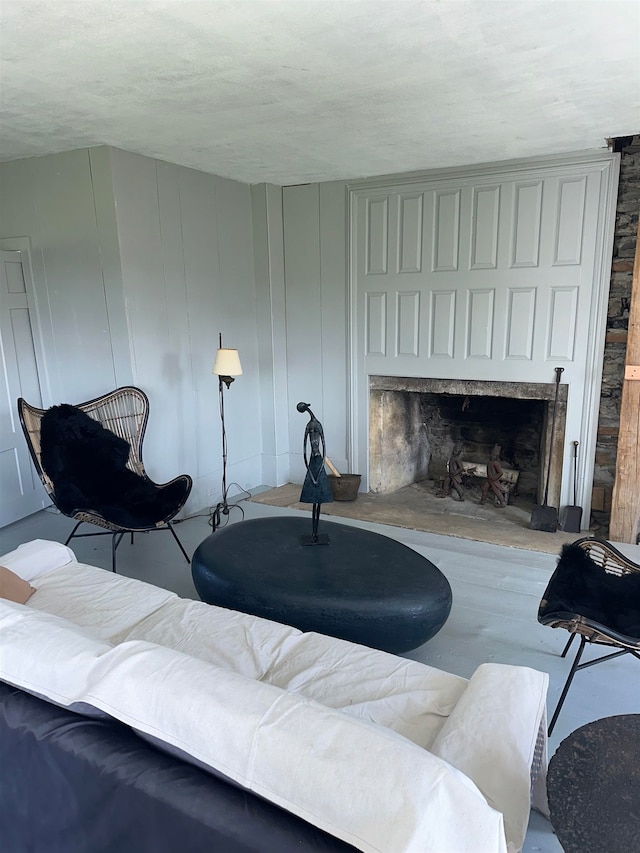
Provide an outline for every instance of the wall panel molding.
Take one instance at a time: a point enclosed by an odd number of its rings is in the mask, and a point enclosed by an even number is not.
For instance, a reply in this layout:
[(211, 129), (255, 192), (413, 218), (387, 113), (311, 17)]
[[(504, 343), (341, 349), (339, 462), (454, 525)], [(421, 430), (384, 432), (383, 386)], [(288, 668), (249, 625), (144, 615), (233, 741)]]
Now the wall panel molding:
[(536, 288), (509, 288), (507, 295), (508, 300), (507, 315), (506, 348), (505, 359), (522, 359), (531, 360), (533, 356), (533, 337), (536, 299)]
[(470, 269), (495, 269), (497, 264), (498, 227), (500, 204), (500, 185), (485, 187), (473, 187)]
[(569, 362), (573, 360), (575, 345), (576, 318), (578, 298), (578, 289), (574, 287), (557, 287), (550, 290), (550, 300), (548, 342), (547, 359), (552, 360)]
[(366, 252), (367, 264), (366, 275), (386, 274), (388, 270), (388, 198), (369, 200), (367, 204), (367, 248)]
[(492, 346), (494, 318), (495, 291), (491, 289), (477, 289), (467, 291), (467, 319), (466, 358), (492, 359)]
[(418, 356), (419, 338), (420, 293), (416, 291), (405, 291), (396, 293), (396, 356)]
[(399, 194), (398, 199), (398, 258), (397, 269), (399, 273), (409, 273), (420, 272), (422, 268), (423, 193), (415, 194)]
[(434, 194), (434, 223), (432, 256), (433, 260), (433, 271), (454, 271), (458, 269), (459, 249), (460, 214), (461, 190), (448, 191), (440, 190)]
[(455, 314), (456, 304), (456, 293), (453, 289), (448, 291), (431, 291), (431, 312), (430, 345), (429, 352), (431, 357), (453, 359), (454, 355)]
[(387, 303), (387, 293), (366, 293), (366, 355), (386, 356), (386, 351)]
[(586, 176), (576, 178), (568, 178), (559, 180), (554, 259), (554, 265), (579, 265), (581, 260), (586, 190)]
[(511, 253), (510, 264), (511, 268), (530, 267), (537, 267), (539, 263), (539, 255), (543, 181), (534, 182), (517, 182), (514, 186), (514, 202), (512, 215), (511, 240)]

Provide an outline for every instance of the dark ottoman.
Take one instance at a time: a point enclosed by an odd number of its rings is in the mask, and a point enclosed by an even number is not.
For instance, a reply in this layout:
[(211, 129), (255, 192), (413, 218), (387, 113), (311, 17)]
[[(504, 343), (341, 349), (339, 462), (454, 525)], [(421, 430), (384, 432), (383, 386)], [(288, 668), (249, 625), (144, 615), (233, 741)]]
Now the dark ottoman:
[(450, 613), (452, 598), (449, 582), (435, 565), (415, 551), (388, 537), (357, 527), (321, 520), (320, 531), (330, 536), (329, 545), (302, 545), (300, 539), (311, 532), (311, 521), (305, 518), (282, 516), (239, 522), (218, 530), (199, 545), (192, 559), (192, 575), (197, 592), (203, 601), (291, 625), (303, 631), (314, 631), (393, 653), (401, 653), (422, 645), (439, 631)]

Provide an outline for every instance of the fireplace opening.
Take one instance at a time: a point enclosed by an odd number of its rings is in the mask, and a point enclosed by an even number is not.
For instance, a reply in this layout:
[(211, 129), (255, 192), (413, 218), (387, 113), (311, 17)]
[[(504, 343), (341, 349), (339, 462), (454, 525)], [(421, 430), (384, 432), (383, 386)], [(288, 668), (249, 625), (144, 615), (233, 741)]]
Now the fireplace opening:
[(420, 394), (420, 408), (426, 439), (431, 452), (426, 477), (438, 485), (446, 473), (448, 460), (455, 444), (461, 443), (463, 447), (462, 460), (486, 465), (494, 445), (500, 445), (502, 467), (518, 471), (517, 494), (535, 501), (537, 497), (540, 468), (540, 448), (547, 404), (543, 401), (493, 397), (446, 394)]
[(434, 489), (440, 486), (446, 474), (447, 462), (456, 443), (463, 443), (462, 461), (487, 465), (494, 444), (501, 445), (502, 467), (517, 472), (517, 484), (513, 492), (530, 503), (541, 503), (550, 459), (549, 502), (558, 506), (562, 475), (562, 450), (566, 418), (567, 385), (560, 386), (553, 447), (550, 436), (556, 387), (553, 383), (528, 383), (430, 379), (410, 377), (371, 376), (370, 381), (369, 410), (369, 487), (372, 492), (389, 493), (415, 482), (431, 481)]

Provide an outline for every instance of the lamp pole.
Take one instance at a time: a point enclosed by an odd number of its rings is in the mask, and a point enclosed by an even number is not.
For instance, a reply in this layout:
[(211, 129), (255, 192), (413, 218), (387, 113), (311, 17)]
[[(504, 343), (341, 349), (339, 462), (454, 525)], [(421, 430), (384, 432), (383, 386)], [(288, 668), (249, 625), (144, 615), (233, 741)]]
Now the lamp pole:
[[(219, 402), (222, 436), (222, 487), (221, 500), (212, 511), (210, 522), (213, 531), (220, 526), (221, 515), (228, 516), (231, 508), (238, 504), (228, 505), (228, 491), (226, 474), (227, 464), (227, 443), (224, 404), (224, 385), (229, 390), (231, 383), (235, 381), (235, 376), (242, 375), (242, 370), (237, 349), (226, 349), (222, 347), (222, 333), (219, 332), (219, 346), (213, 368), (213, 373), (218, 375), (219, 395)], [(244, 510), (238, 507), (242, 512), (244, 518)]]

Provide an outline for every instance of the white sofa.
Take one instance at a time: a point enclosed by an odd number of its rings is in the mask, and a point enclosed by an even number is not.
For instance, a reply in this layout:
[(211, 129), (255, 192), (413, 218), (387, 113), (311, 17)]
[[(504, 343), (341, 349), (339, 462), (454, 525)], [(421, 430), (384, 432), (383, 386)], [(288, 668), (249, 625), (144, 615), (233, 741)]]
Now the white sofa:
[(0, 558), (0, 562), (37, 588), (25, 605), (0, 599), (0, 680), (72, 711), (110, 714), (156, 745), (248, 789), (358, 849), (380, 853), (514, 853), (522, 848), (532, 801), (543, 810), (546, 764), (545, 707), (547, 675), (528, 668), (493, 664), (481, 665), (469, 680), (386, 653), (176, 596), (172, 592), (77, 562), (73, 551), (58, 543), (35, 540)]

